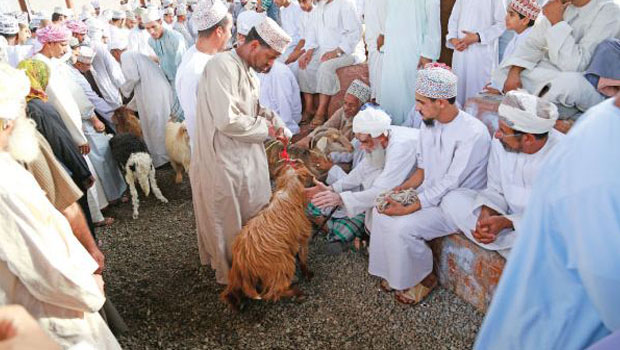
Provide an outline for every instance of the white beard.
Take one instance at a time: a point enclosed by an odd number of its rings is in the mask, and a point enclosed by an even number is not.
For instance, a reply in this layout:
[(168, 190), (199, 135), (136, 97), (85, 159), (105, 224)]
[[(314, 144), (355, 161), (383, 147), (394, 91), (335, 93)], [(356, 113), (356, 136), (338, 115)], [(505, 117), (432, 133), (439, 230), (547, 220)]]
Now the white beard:
[(377, 145), (373, 150), (364, 156), (368, 157), (368, 162), (373, 166), (379, 169), (383, 169), (383, 168), (385, 164), (386, 150), (381, 145)]
[(14, 159), (20, 162), (29, 163), (35, 160), (39, 156), (40, 152), (38, 141), (36, 137), (36, 125), (34, 121), (25, 117), (20, 117), (15, 119), (13, 127), (9, 136), (7, 150)]

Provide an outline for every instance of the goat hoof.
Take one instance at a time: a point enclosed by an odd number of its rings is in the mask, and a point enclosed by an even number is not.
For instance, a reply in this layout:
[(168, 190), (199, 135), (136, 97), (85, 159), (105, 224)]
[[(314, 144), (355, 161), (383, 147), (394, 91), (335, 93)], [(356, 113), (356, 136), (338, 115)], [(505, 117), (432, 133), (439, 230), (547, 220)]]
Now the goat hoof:
[(175, 179), (175, 183), (178, 184), (182, 183), (183, 179), (183, 177), (182, 173), (178, 172), (180, 173), (177, 173)]

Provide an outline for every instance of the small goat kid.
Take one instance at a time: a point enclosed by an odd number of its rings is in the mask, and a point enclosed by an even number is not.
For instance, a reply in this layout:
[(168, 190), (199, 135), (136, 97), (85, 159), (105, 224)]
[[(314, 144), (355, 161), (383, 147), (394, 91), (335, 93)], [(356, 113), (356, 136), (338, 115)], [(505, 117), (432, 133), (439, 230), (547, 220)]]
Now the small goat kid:
[(116, 135), (110, 139), (109, 143), (113, 157), (117, 162), (125, 176), (125, 180), (129, 187), (132, 198), (133, 213), (132, 218), (137, 220), (139, 204), (138, 194), (135, 183), (138, 182), (147, 197), (150, 193), (151, 189), (156, 197), (163, 203), (169, 202), (162, 194), (156, 182), (156, 172), (152, 163), (152, 159), (144, 142), (133, 134), (125, 133)]
[(128, 133), (132, 134), (136, 136), (140, 139), (143, 139), (143, 135), (140, 120), (136, 116), (134, 112), (125, 107), (120, 107), (113, 113), (112, 120), (115, 125), (116, 132), (120, 134), (124, 133)]
[(221, 294), (222, 300), (238, 310), (244, 295), (250, 298), (276, 301), (283, 297), (299, 297), (303, 294), (295, 287), (290, 286), (296, 270), (296, 256), (298, 256), (302, 273), (308, 280), (312, 275), (307, 266), (308, 242), (311, 236), (311, 224), (305, 213), (307, 202), (304, 193), (305, 186), (312, 184), (313, 174), (299, 161), (295, 161), (295, 167), (287, 162), (277, 170), (276, 190), (272, 195), (270, 203), (246, 224), (233, 242), (232, 251), (232, 266), (229, 272), (227, 289)]
[(177, 122), (169, 120), (166, 125), (166, 132), (165, 143), (167, 152), (170, 159), (170, 163), (176, 173), (175, 182), (178, 184), (182, 182), (183, 178), (183, 171), (188, 174), (190, 164), (191, 154), (189, 142), (190, 142), (188, 133), (185, 122)]

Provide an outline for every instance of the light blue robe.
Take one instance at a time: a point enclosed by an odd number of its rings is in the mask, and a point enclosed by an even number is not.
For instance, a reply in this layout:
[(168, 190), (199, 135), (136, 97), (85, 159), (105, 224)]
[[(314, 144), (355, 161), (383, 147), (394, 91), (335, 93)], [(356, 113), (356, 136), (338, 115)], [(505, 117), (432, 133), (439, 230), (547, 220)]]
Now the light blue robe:
[(590, 109), (562, 142), (552, 152), (539, 172), (540, 176), (535, 184), (522, 223), (519, 236), (504, 271), (488, 313), (477, 338), (475, 349), (559, 349), (563, 350), (582, 349), (620, 328), (620, 137), (620, 110), (611, 99)]
[(183, 111), (179, 102), (175, 86), (175, 82), (177, 70), (187, 49), (185, 44), (185, 40), (181, 34), (171, 29), (164, 29), (163, 36), (156, 40), (149, 38), (149, 44), (159, 59), (159, 63), (165, 75), (173, 90), (174, 96), (171, 114), (179, 121), (183, 121), (184, 119)]
[(440, 57), (441, 45), (440, 0), (391, 0), (388, 5), (386, 21), (383, 67), (390, 67), (383, 69), (381, 80), (381, 91), (379, 103), (392, 118), (392, 124), (401, 125), (407, 120), (408, 114), (415, 102), (415, 89), (417, 73), (417, 66), (420, 56), (435, 60)]

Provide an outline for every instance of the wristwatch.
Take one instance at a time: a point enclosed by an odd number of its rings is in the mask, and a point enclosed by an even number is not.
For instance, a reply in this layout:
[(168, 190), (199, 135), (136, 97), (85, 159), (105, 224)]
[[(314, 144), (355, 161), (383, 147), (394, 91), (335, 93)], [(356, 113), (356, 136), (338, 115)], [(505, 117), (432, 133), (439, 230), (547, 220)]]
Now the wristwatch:
[(336, 52), (337, 57), (339, 57), (343, 55), (343, 51), (339, 48), (335, 49), (337, 50), (337, 54)]

